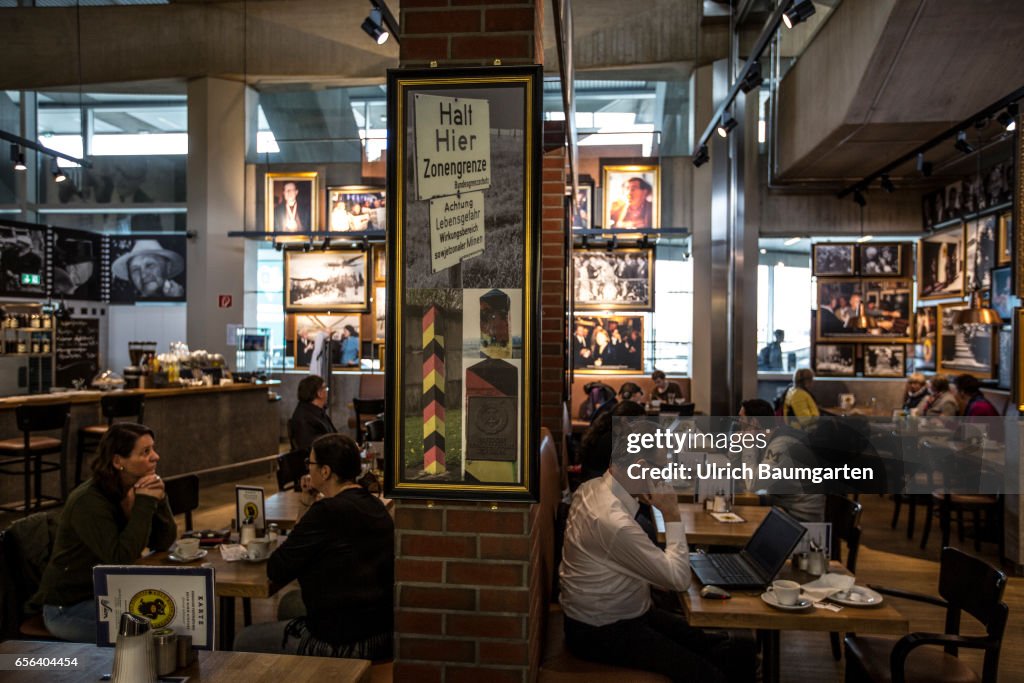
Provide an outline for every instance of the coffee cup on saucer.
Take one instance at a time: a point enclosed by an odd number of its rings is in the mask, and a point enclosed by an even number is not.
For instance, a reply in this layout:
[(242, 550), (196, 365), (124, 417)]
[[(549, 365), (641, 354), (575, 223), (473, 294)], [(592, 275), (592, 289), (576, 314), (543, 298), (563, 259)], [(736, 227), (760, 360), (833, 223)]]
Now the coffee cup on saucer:
[(270, 540), (266, 538), (257, 538), (249, 542), (246, 547), (247, 551), (248, 559), (253, 560), (260, 560), (268, 558), (271, 553), (272, 548)]
[(794, 606), (798, 602), (801, 590), (800, 584), (794, 581), (786, 580), (777, 580), (772, 582), (771, 589), (779, 605), (786, 606)]
[(183, 538), (178, 540), (175, 550), (175, 554), (183, 559), (188, 559), (194, 557), (199, 553), (200, 547), (200, 542), (198, 538)]

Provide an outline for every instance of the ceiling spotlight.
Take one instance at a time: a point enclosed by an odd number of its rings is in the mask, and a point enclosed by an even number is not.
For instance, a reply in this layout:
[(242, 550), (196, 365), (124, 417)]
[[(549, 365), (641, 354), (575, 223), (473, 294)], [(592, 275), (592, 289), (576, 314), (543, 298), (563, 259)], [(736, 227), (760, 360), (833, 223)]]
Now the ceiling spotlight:
[(709, 153), (707, 145), (704, 143), (693, 157), (692, 162), (695, 167), (700, 167), (709, 161)]
[(881, 189), (887, 193), (891, 193), (895, 192), (895, 186), (891, 179), (887, 174), (883, 174), (880, 178), (880, 185)]
[(793, 4), (790, 9), (785, 12), (783, 16), (783, 22), (789, 30), (796, 25), (804, 21), (814, 14), (816, 10), (811, 0), (794, 0)]
[(1016, 120), (1018, 112), (1018, 107), (1016, 103), (1012, 103), (1008, 106), (1006, 111), (998, 115), (996, 120), (1005, 130), (1007, 132), (1012, 132), (1016, 130)]
[(17, 171), (25, 171), (27, 168), (25, 161), (25, 156), (17, 144), (12, 144), (10, 150), (10, 158), (14, 168)]
[(917, 170), (925, 177), (931, 177), (933, 170), (933, 163), (926, 160), (923, 153), (919, 153), (917, 156)]
[(976, 149), (968, 142), (966, 131), (958, 131), (956, 138), (956, 142), (954, 143), (954, 147), (965, 155), (973, 153)]
[(856, 204), (862, 208), (866, 206), (866, 199), (863, 194), (860, 190), (854, 190), (853, 195), (853, 199)]
[(754, 61), (741, 80), (740, 87), (741, 91), (746, 94), (760, 87), (764, 80), (762, 76), (759, 61)]
[(54, 182), (60, 183), (64, 182), (67, 178), (66, 176), (59, 166), (56, 158), (53, 158), (52, 163), (52, 171)]
[(723, 112), (719, 125), (716, 127), (716, 131), (721, 138), (726, 138), (729, 134), (738, 124), (735, 118), (728, 112)]
[(362, 29), (379, 45), (383, 45), (390, 38), (390, 33), (382, 26), (382, 17), (380, 9), (375, 7), (371, 9), (369, 16), (362, 22)]

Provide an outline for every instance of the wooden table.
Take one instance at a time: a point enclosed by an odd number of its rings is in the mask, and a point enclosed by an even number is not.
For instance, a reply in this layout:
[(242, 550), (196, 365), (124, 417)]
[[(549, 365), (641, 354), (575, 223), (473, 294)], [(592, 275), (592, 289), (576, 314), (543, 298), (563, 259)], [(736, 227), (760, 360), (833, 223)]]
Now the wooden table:
[[(277, 523), (281, 528), (288, 529), (293, 527), (301, 507), (301, 493), (293, 491), (277, 491), (264, 499), (264, 513), (267, 523)], [(393, 500), (384, 498), (379, 499), (393, 515)]]
[(219, 603), (218, 614), (220, 641), (220, 650), (231, 650), (235, 633), (235, 598), (243, 598), (243, 609), (245, 626), (251, 624), (251, 598), (269, 598), (278, 592), (282, 586), (271, 582), (267, 576), (267, 562), (247, 562), (243, 561), (229, 562), (224, 560), (218, 547), (207, 548), (208, 554), (200, 561), (185, 564), (173, 562), (167, 559), (168, 552), (154, 553), (138, 560), (134, 564), (145, 565), (185, 567), (194, 566), (210, 566), (214, 568), (215, 593)]
[[(370, 680), (370, 662), (366, 660), (270, 654), (199, 651), (197, 661), (174, 675), (187, 675), (190, 682), (219, 683), (279, 683), (283, 681), (309, 683), (324, 681), (351, 683), (364, 683)], [(0, 655), (18, 655), (32, 657), (77, 658), (78, 668), (44, 670), (4, 671), (0, 677), (13, 683), (65, 683), (100, 680), (101, 676), (111, 672), (115, 648), (100, 648), (91, 644), (10, 640), (0, 644)]]
[(688, 544), (693, 545), (717, 545), (739, 547), (744, 546), (771, 510), (770, 506), (734, 506), (732, 511), (747, 521), (740, 523), (729, 523), (719, 522), (704, 510), (703, 505), (688, 503), (678, 504)]
[[(701, 583), (694, 574), (691, 588), (681, 595), (688, 623), (692, 626), (703, 628), (755, 629), (764, 634), (763, 670), (765, 683), (779, 681), (779, 637), (782, 630), (833, 632), (858, 632), (888, 634), (906, 634), (909, 629), (909, 621), (894, 608), (889, 597), (880, 606), (872, 608), (843, 607), (839, 612), (815, 608), (801, 612), (787, 612), (770, 607), (760, 599), (761, 591), (731, 591), (732, 597), (727, 600), (705, 599), (700, 596)], [(807, 575), (793, 576), (789, 565), (780, 574), (780, 578), (791, 578), (805, 584), (816, 577)], [(830, 571), (847, 573), (839, 563), (833, 562)]]

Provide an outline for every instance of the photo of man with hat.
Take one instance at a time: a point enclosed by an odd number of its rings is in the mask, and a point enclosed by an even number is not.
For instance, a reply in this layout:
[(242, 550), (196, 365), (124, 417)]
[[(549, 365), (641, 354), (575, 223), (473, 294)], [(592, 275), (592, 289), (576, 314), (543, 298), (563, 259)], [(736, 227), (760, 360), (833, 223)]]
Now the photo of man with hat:
[(184, 277), (186, 268), (184, 235), (158, 239), (113, 239), (111, 247), (112, 266), (111, 303), (133, 303), (138, 300), (153, 301), (185, 301)]

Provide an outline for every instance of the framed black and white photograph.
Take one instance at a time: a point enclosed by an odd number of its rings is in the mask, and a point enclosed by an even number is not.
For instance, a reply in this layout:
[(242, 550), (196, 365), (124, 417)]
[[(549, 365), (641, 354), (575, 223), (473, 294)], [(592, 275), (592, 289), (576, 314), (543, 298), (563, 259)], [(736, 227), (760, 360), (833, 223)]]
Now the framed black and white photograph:
[(1013, 232), (1012, 212), (1004, 212), (998, 216), (997, 231), (996, 260), (997, 265), (1001, 266), (1010, 264), (1012, 260)]
[(359, 250), (337, 250), (313, 251), (285, 250), (284, 275), (285, 311), (290, 312), (369, 312), (368, 267), (367, 252)]
[(864, 344), (863, 348), (864, 364), (864, 377), (903, 377), (906, 373), (906, 346), (901, 344)]
[(942, 214), (940, 217), (940, 222), (954, 219), (960, 217), (963, 213), (962, 201), (963, 189), (963, 181), (957, 181), (946, 186), (945, 191), (945, 197)]
[(900, 277), (903, 273), (902, 246), (897, 243), (870, 243), (859, 245), (860, 267), (860, 275), (865, 276)]
[(850, 276), (855, 274), (855, 244), (843, 244), (819, 243), (812, 246), (812, 255), (813, 275), (819, 277)]
[[(644, 320), (642, 316), (599, 316), (577, 315), (574, 319), (574, 330), (582, 331), (584, 341), (580, 343), (581, 348), (573, 350), (579, 363), (574, 367), (577, 373), (631, 374), (643, 371), (644, 343)], [(573, 343), (577, 343), (574, 335)]]
[(109, 241), (110, 276), (110, 304), (133, 304), (145, 302), (186, 302), (186, 235), (152, 235), (132, 237), (110, 236)]
[(819, 343), (814, 345), (814, 370), (816, 375), (821, 376), (850, 377), (855, 376), (856, 372), (855, 362), (856, 358), (856, 344), (835, 344)]
[(965, 227), (966, 259), (966, 275), (965, 292), (970, 293), (977, 289), (986, 289), (990, 287), (991, 281), (990, 271), (995, 266), (996, 254), (996, 216), (990, 216), (967, 223)]
[(594, 190), (595, 184), (593, 179), (588, 176), (579, 176), (579, 186), (575, 203), (572, 209), (572, 230), (588, 230), (594, 228), (594, 215), (593, 211), (594, 201)]
[(847, 331), (855, 332), (851, 321), (856, 318), (863, 303), (861, 280), (836, 280), (820, 281), (816, 284), (818, 289), (816, 339), (822, 339), (848, 336)]
[(969, 308), (966, 303), (959, 303), (941, 304), (938, 308), (938, 372), (948, 374), (967, 373), (983, 379), (991, 379), (993, 375), (993, 356), (995, 340), (990, 326), (982, 325), (955, 325), (956, 312)]
[(873, 323), (866, 332), (868, 335), (907, 342), (911, 341), (914, 333), (913, 322), (913, 282), (909, 279), (879, 279), (862, 281), (865, 311)]
[[(911, 279), (893, 279), (869, 280), (818, 280), (817, 340), (828, 339), (842, 341), (862, 341), (866, 338), (884, 339), (890, 342), (911, 342), (913, 337), (912, 290)], [(867, 320), (867, 326), (860, 326), (858, 320), (863, 313)]]
[(386, 229), (386, 194), (384, 188), (364, 185), (329, 187), (327, 191), (328, 221), (328, 230), (332, 232), (349, 232), (382, 231)]
[(572, 256), (574, 268), (574, 298), (576, 310), (654, 310), (654, 256), (653, 249), (631, 248), (612, 251), (596, 250), (575, 251)]
[(386, 334), (386, 288), (382, 286), (376, 286), (374, 295), (375, 327), (375, 336), (374, 341), (379, 342), (384, 342)]
[(990, 303), (992, 308), (997, 311), (1002, 319), (1006, 321), (1012, 320), (1013, 305), (1012, 286), (1012, 269), (1008, 266), (991, 270), (991, 286)]
[(933, 306), (919, 307), (915, 315), (915, 323), (914, 366), (915, 371), (934, 371), (936, 367), (937, 327), (937, 308)]
[(999, 350), (997, 375), (998, 381), (998, 388), (1008, 390), (1012, 389), (1013, 376), (1013, 366), (1014, 334), (1012, 325), (1006, 325), (998, 328), (998, 350)]
[(918, 290), (920, 299), (937, 299), (964, 296), (964, 230), (960, 225), (931, 234), (922, 238), (918, 244)]
[(320, 208), (322, 201), (317, 172), (303, 172), (301, 173), (267, 173), (265, 192), (265, 226), (267, 232), (288, 233), (306, 233), (320, 230)]
[[(360, 315), (296, 314), (294, 318), (294, 347), (295, 369), (308, 369), (313, 374), (325, 376), (328, 368), (333, 370), (358, 367), (358, 358), (360, 323)], [(352, 365), (352, 351), (355, 347), (355, 365)]]
[(46, 291), (46, 230), (42, 228), (0, 226), (0, 282), (0, 296), (38, 298), (44, 296)]
[(56, 228), (51, 232), (52, 238), (51, 265), (52, 266), (51, 291), (53, 296), (75, 300), (102, 301), (102, 265), (103, 237), (95, 232)]

